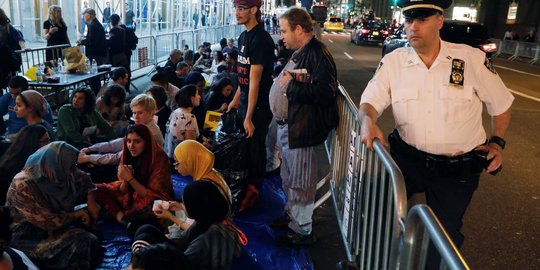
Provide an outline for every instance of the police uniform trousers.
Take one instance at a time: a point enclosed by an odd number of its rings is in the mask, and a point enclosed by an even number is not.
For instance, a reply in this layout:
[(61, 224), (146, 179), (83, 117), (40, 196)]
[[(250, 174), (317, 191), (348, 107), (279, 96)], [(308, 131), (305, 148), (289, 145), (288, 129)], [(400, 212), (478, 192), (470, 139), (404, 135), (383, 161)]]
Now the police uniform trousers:
[(289, 148), (288, 127), (286, 123), (278, 123), (277, 134), (278, 145), (282, 155), (281, 174), (283, 189), (287, 198), (285, 209), (291, 220), (288, 225), (294, 232), (305, 235), (311, 234), (312, 230), (312, 216), (313, 214), (317, 180), (317, 159), (314, 146), (291, 149)]
[(462, 220), (466, 210), (479, 183), (480, 174), (468, 173), (462, 173), (456, 172), (456, 175), (450, 175), (442, 169), (431, 167), (429, 163), (424, 160), (416, 158), (408, 153), (396, 150), (391, 148), (392, 156), (404, 175), (408, 199), (415, 193), (425, 193), (426, 201), (438, 218), (451, 238), (458, 248), (463, 244), (464, 237), (460, 230), (462, 226)]

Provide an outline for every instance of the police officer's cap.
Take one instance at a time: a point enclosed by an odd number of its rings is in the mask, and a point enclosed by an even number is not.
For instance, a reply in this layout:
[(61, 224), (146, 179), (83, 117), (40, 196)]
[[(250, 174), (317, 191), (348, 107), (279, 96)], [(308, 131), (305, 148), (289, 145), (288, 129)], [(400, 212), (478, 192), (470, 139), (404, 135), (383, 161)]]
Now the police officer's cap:
[(452, 0), (398, 0), (397, 4), (401, 9), (402, 13), (405, 18), (409, 18), (413, 19), (420, 18), (425, 18), (433, 15), (437, 13), (442, 14), (444, 9), (448, 8), (452, 4)]

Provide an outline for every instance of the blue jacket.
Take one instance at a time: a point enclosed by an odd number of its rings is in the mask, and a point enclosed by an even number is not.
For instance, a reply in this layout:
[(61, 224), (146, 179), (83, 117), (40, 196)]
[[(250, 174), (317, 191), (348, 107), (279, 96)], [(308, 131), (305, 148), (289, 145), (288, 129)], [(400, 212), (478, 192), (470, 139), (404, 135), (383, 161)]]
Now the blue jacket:
[[(9, 114), (8, 122), (6, 123), (7, 129), (6, 135), (16, 133), (25, 126), (28, 125), (27, 121), (23, 118), (18, 118), (14, 110), (16, 102), (9, 93), (7, 93), (0, 97), (0, 115), (2, 118), (5, 114)], [(52, 125), (54, 124), (53, 118), (53, 114), (51, 108), (49, 104), (47, 104), (48, 109), (49, 113), (42, 118), (48, 122)]]

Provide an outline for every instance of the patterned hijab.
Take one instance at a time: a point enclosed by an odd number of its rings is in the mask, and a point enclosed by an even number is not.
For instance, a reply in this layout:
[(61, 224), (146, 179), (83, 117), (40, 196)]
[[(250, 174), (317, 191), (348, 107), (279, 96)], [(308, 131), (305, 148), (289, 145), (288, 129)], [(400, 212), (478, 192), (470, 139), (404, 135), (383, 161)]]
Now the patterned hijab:
[(75, 167), (79, 151), (76, 148), (65, 142), (57, 141), (59, 142), (53, 142), (39, 149), (29, 157), (23, 169), (27, 175), (36, 185), (51, 208), (51, 212), (73, 211), (77, 194), (77, 190), (74, 177)]
[(185, 167), (189, 175), (195, 180), (207, 179), (213, 182), (219, 186), (223, 194), (231, 200), (231, 193), (229, 188), (225, 181), (217, 171), (213, 169), (214, 163), (214, 154), (211, 152), (204, 146), (200, 143), (194, 140), (184, 140), (175, 148), (174, 155), (177, 162)]

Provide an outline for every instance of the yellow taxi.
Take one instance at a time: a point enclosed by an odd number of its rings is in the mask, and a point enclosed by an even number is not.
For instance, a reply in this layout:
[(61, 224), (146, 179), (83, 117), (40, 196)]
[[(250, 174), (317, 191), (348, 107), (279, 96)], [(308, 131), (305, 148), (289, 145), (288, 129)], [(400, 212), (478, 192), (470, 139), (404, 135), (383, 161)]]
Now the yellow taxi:
[(325, 23), (324, 24), (324, 30), (327, 31), (343, 31), (344, 27), (344, 25), (342, 19), (338, 17), (329, 17)]

